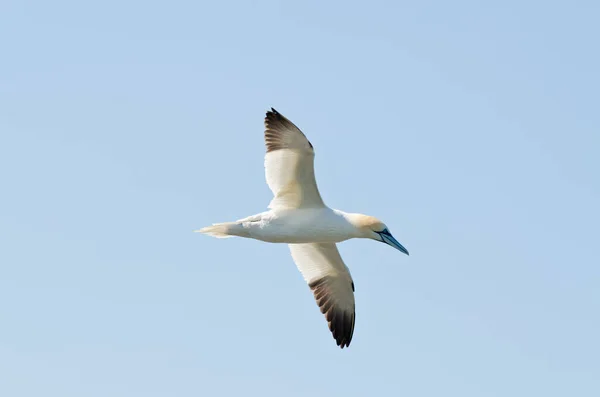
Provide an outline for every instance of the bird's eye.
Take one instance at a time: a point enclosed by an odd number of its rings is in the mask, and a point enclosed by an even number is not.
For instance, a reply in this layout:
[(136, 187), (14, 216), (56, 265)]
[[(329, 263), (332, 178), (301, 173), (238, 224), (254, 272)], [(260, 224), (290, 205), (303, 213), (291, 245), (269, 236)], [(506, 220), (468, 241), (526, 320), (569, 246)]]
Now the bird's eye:
[(386, 227), (383, 231), (377, 232), (380, 234), (387, 235), (391, 235), (388, 229)]

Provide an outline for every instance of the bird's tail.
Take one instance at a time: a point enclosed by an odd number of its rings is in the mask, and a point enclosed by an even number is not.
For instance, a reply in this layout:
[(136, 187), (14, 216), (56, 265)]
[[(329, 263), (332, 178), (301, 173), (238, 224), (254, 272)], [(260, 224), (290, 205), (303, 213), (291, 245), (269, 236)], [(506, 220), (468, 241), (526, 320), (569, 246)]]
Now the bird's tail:
[(236, 230), (239, 225), (235, 222), (227, 222), (225, 223), (218, 223), (211, 226), (205, 227), (194, 231), (201, 233), (209, 235), (218, 238), (228, 238), (237, 235)]

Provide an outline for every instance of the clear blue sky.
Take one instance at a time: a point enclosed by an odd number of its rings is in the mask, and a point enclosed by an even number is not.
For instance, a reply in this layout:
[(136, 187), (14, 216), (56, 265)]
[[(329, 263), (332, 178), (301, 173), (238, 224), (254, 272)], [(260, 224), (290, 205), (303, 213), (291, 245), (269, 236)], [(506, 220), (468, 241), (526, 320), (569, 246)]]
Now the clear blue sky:
[[(587, 1), (276, 2), (4, 1), (0, 8), (0, 396), (144, 396), (475, 396), (600, 396), (600, 253), (600, 107), (599, 2)], [(339, 246), (356, 283), (357, 323), (351, 347), (338, 349), (286, 246), (241, 239), (218, 240), (191, 232), (199, 227), (264, 211), (271, 197), (263, 176), (263, 116), (271, 105), (298, 124), (315, 146), (317, 179), (326, 202), (332, 207), (379, 216), (411, 253), (410, 258), (389, 247), (369, 241), (348, 241)]]

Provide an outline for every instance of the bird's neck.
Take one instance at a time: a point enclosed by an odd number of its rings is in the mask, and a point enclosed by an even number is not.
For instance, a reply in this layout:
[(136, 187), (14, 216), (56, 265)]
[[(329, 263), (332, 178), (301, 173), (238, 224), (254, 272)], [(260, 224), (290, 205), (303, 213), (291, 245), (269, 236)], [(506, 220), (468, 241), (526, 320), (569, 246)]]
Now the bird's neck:
[(356, 213), (347, 213), (339, 210), (335, 210), (336, 213), (345, 219), (348, 224), (349, 230), (354, 238), (370, 238), (364, 234), (364, 229), (362, 226), (363, 221), (366, 216), (362, 214)]

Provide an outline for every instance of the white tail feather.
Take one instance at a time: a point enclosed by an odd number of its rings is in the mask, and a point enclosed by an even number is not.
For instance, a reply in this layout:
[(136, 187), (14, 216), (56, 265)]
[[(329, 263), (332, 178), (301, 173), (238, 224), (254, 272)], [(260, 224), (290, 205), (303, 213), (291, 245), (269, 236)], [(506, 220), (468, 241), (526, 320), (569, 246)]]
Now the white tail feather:
[(227, 223), (222, 223), (214, 224), (211, 226), (205, 227), (201, 229), (194, 231), (201, 233), (209, 235), (218, 238), (227, 238), (235, 236), (230, 234), (232, 225), (235, 225), (235, 222), (229, 222)]

